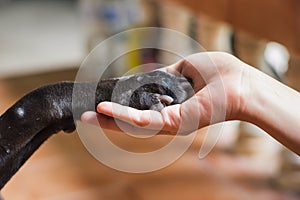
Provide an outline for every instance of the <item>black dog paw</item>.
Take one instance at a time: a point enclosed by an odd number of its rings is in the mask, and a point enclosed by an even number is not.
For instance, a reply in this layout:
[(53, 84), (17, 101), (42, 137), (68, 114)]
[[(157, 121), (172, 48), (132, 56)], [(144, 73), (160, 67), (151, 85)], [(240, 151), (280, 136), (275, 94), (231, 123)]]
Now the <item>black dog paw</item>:
[(170, 105), (179, 104), (183, 102), (193, 95), (194, 92), (190, 82), (186, 78), (182, 77), (175, 76), (171, 74), (158, 70), (148, 73), (135, 75), (130, 77), (125, 78), (121, 78), (116, 85), (112, 94), (112, 101), (115, 102), (142, 110), (152, 110), (161, 111), (165, 107)]

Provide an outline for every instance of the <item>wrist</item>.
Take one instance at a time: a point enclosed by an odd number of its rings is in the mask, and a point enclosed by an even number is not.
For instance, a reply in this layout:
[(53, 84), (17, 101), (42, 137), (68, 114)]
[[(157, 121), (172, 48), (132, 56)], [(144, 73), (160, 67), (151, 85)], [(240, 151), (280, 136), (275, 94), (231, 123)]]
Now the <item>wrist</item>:
[(281, 93), (283, 89), (284, 85), (262, 72), (252, 67), (251, 66), (248, 70), (247, 86), (242, 89), (244, 89), (241, 96), (241, 107), (239, 111), (239, 120), (245, 121), (261, 126), (266, 123), (268, 119), (274, 118), (274, 120), (278, 118), (279, 112), (281, 108), (280, 101), (284, 98)]
[(295, 152), (300, 154), (299, 146), (300, 142), (299, 126), (300, 116), (300, 108), (298, 104), (300, 101), (300, 97), (299, 93), (265, 74), (253, 68), (254, 71), (248, 92), (244, 97), (245, 104), (243, 109), (240, 112), (240, 120), (246, 121), (254, 124), (261, 128), (277, 140)]
[(261, 115), (264, 110), (265, 105), (269, 100), (271, 91), (273, 90), (272, 86), (269, 82), (269, 77), (262, 72), (250, 66), (245, 66), (243, 72), (241, 84), (238, 101), (238, 108), (236, 116), (236, 119), (239, 120), (245, 121), (256, 124)]

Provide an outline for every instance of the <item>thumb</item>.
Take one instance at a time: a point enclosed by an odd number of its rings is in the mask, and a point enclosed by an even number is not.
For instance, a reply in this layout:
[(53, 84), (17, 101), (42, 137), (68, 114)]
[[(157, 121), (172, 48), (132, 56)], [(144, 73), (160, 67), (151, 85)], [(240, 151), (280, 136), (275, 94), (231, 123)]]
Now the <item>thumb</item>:
[(177, 134), (181, 135), (185, 135), (191, 133), (199, 128), (201, 113), (201, 105), (200, 105), (198, 100), (198, 96), (195, 95), (183, 103), (181, 104), (176, 105), (167, 107), (162, 110), (161, 113), (165, 123), (164, 129), (169, 129), (177, 132)]

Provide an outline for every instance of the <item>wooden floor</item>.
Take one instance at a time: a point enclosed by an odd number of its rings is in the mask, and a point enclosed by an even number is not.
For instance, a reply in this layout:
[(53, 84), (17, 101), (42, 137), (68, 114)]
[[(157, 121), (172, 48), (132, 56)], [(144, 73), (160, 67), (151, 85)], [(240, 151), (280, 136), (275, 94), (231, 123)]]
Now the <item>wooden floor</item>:
[[(19, 200), (125, 200), (178, 200), (184, 199), (191, 200), (242, 200), (293, 200), (300, 199), (297, 195), (281, 189), (277, 186), (275, 181), (264, 175), (272, 164), (272, 160), (267, 160), (264, 167), (256, 168), (254, 164), (249, 160), (231, 153), (227, 153), (217, 148), (204, 159), (199, 160), (197, 156), (201, 143), (201, 131), (199, 131), (199, 138), (185, 154), (171, 166), (152, 173), (142, 174), (130, 174), (116, 171), (105, 166), (91, 156), (82, 144), (76, 133), (69, 134), (59, 133), (48, 140), (30, 159), (3, 189), (2, 194), (4, 199)], [(75, 73), (71, 71), (50, 74), (4, 80), (0, 81), (0, 113), (4, 112), (9, 106), (26, 92), (40, 85), (60, 80), (73, 79)], [(127, 141), (123, 141), (123, 145), (132, 145)]]

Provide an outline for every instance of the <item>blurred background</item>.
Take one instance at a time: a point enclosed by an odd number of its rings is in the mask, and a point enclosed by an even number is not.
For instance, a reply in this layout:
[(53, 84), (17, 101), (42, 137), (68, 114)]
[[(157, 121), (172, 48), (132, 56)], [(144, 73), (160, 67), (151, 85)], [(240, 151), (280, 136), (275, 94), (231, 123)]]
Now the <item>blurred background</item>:
[[(185, 34), (196, 40), (208, 51), (226, 51), (284, 83), (300, 91), (300, 44), (298, 40), (300, 32), (300, 2), (295, 0), (247, 0), (243, 1), (229, 0), (166, 0), (162, 1), (148, 0), (0, 0), (0, 114), (27, 92), (42, 85), (64, 80), (74, 80), (79, 67), (90, 51), (102, 41), (115, 34), (131, 28), (146, 27), (160, 27), (169, 28)], [(112, 200), (119, 199), (223, 199), (227, 200), (242, 199), (280, 199), (289, 200), (300, 199), (300, 158), (285, 148), (257, 127), (243, 122), (236, 121), (225, 123), (225, 128), (217, 145), (204, 160), (197, 157), (207, 128), (199, 130), (194, 143), (180, 159), (170, 166), (156, 172), (144, 174), (130, 174), (119, 172), (104, 166), (91, 156), (81, 143), (77, 134), (58, 134), (48, 140), (19, 171), (1, 192), (5, 199), (26, 200), (98, 199)], [(113, 63), (114, 67), (105, 74), (109, 77), (118, 76), (139, 65), (150, 63), (171, 64), (175, 59), (167, 53), (156, 49), (146, 49), (126, 54)], [(181, 52), (193, 52), (198, 51), (192, 44), (170, 39), (167, 35), (147, 35), (140, 37), (128, 34), (108, 49), (107, 53), (116, 53), (122, 49), (136, 46), (140, 43), (152, 43), (169, 41), (171, 45), (177, 45)], [(114, 133), (109, 137), (121, 147), (139, 151), (165, 144), (171, 138), (163, 136), (154, 137), (145, 145), (139, 140)], [(155, 69), (156, 65), (152, 65), (147, 70)]]

